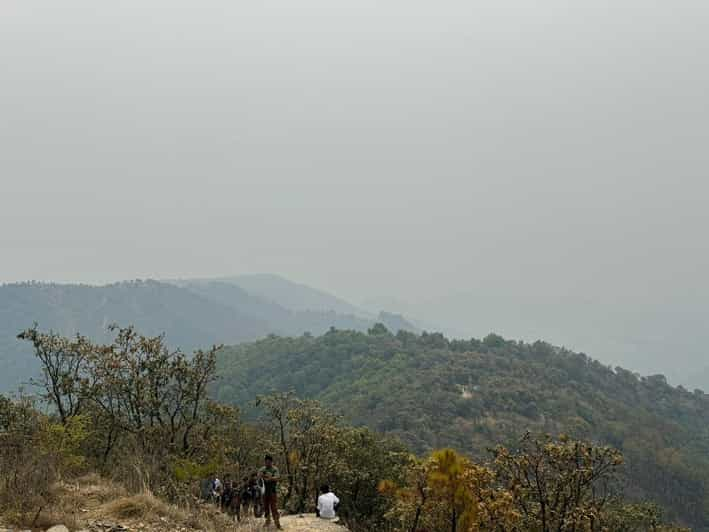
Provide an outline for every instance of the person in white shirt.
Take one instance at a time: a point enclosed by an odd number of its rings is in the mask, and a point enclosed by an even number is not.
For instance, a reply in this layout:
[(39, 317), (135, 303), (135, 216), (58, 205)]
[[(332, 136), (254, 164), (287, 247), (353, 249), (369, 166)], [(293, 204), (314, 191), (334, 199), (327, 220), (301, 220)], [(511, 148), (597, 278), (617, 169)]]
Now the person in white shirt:
[(331, 491), (328, 485), (323, 485), (320, 490), (321, 494), (318, 498), (316, 515), (323, 519), (336, 519), (336, 509), (340, 502), (339, 498), (333, 493)]
[(217, 504), (221, 504), (222, 487), (222, 483), (219, 478), (215, 476), (212, 482), (212, 496), (214, 500)]

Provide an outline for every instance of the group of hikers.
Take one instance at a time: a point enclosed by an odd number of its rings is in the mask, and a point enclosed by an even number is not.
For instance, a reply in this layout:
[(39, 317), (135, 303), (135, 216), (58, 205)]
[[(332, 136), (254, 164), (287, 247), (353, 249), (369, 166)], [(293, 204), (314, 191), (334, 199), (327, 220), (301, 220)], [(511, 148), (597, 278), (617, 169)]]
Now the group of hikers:
[[(266, 455), (264, 459), (264, 466), (257, 471), (248, 476), (244, 477), (240, 483), (227, 473), (221, 481), (216, 475), (211, 481), (210, 486), (211, 491), (210, 496), (221, 509), (239, 520), (252, 510), (255, 517), (260, 518), (265, 514), (265, 526), (269, 528), (272, 518), (278, 530), (282, 530), (280, 523), (280, 516), (278, 510), (278, 483), (280, 479), (280, 474), (271, 455)], [(317, 501), (316, 514), (319, 518), (331, 520), (336, 518), (336, 512), (340, 501), (327, 484), (320, 486), (320, 494)]]

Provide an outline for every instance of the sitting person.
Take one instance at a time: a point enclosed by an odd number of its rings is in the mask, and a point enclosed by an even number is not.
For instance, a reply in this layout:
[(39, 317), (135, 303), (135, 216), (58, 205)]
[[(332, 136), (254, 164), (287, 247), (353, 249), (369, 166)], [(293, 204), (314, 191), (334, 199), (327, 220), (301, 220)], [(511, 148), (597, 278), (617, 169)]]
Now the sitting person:
[(329, 486), (326, 484), (320, 487), (321, 494), (318, 498), (317, 504), (316, 515), (321, 518), (330, 520), (336, 518), (336, 511), (340, 501), (338, 497), (331, 491)]

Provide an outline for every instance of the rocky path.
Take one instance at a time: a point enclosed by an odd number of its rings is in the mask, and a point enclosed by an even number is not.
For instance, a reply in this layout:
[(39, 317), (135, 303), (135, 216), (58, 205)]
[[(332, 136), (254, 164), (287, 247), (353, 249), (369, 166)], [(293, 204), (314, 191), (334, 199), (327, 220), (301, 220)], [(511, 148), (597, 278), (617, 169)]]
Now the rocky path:
[(312, 514), (300, 514), (302, 515), (283, 516), (281, 519), (281, 524), (284, 530), (290, 532), (347, 532), (346, 528), (334, 522), (317, 518)]

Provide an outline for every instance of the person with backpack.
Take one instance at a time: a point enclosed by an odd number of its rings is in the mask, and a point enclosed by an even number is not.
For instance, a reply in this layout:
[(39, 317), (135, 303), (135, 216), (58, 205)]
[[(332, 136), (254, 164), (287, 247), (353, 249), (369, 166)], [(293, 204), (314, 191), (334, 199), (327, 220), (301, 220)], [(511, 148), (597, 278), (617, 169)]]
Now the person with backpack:
[(316, 512), (317, 517), (324, 519), (331, 520), (336, 519), (336, 511), (340, 501), (338, 497), (332, 492), (327, 484), (323, 484), (320, 489), (321, 494), (318, 498)]
[(270, 455), (266, 455), (264, 461), (264, 467), (260, 468), (258, 476), (263, 482), (264, 487), (263, 492), (263, 499), (265, 510), (266, 521), (265, 526), (268, 527), (272, 516), (278, 530), (282, 530), (277, 505), (277, 484), (280, 479), (280, 475), (278, 469), (273, 462), (273, 457)]

